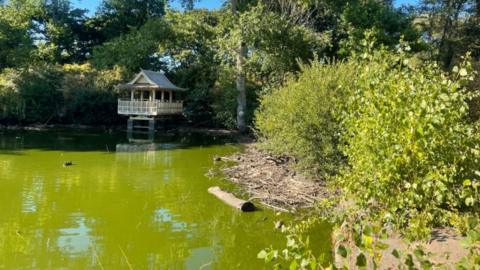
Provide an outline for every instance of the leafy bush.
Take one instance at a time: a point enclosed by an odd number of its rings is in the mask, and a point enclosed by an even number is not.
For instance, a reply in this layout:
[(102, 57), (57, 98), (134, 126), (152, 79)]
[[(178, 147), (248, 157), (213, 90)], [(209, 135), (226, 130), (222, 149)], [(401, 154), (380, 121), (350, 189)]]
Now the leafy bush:
[(46, 66), (38, 67), (24, 71), (15, 83), (23, 103), (23, 115), (19, 117), (22, 120), (29, 123), (46, 123), (56, 118), (63, 103), (63, 99), (62, 94), (59, 90), (62, 76), (59, 70), (54, 67)]
[[(480, 206), (480, 138), (478, 134), (478, 124), (470, 122), (468, 101), (472, 98), (472, 91), (466, 91), (466, 84), (473, 79), (472, 66), (466, 61), (459, 67), (455, 67), (451, 74), (443, 72), (434, 62), (419, 63), (401, 48), (397, 54), (380, 49), (374, 53), (367, 52), (355, 55), (347, 62), (325, 65), (315, 62), (309, 67), (303, 67), (298, 79), (289, 79), (284, 87), (272, 91), (261, 97), (261, 105), (256, 114), (256, 124), (263, 147), (278, 155), (288, 155), (298, 158), (301, 165), (323, 175), (336, 175), (336, 183), (345, 190), (345, 196), (356, 201), (362, 208), (370, 209), (372, 219), (396, 225), (414, 238), (428, 237), (431, 226), (450, 225), (459, 225), (464, 218), (470, 216), (478, 217)], [(365, 47), (373, 48), (373, 42), (363, 41)], [(347, 166), (340, 166), (345, 158)]]
[(260, 106), (255, 115), (255, 123), (262, 146), (275, 154), (282, 155), (286, 154), (297, 158), (301, 167), (310, 169), (325, 176), (336, 173), (343, 159), (338, 147), (341, 128), (336, 116), (342, 111), (342, 105), (346, 96), (345, 90), (349, 89), (356, 72), (356, 67), (350, 63), (344, 62), (325, 64), (315, 61), (309, 66), (303, 66), (298, 79), (294, 78), (287, 79), (285, 86), (271, 91), (260, 98)]
[(401, 228), (408, 228), (411, 237), (425, 237), (429, 235), (429, 226), (450, 224), (450, 218), (465, 211), (477, 216), (480, 209), (480, 195), (478, 191), (480, 174), (480, 143), (477, 129), (468, 122), (468, 103), (470, 95), (464, 88), (467, 79), (473, 79), (470, 74), (471, 66), (466, 63), (460, 68), (455, 67), (451, 76), (445, 73), (434, 63), (424, 63), (415, 67), (411, 58), (402, 52), (395, 54), (380, 51), (373, 54), (363, 54), (365, 61), (354, 80), (354, 88), (348, 99), (343, 124), (346, 131), (343, 137), (345, 141), (344, 153), (348, 158), (349, 168), (341, 173), (339, 179), (348, 194), (352, 194), (361, 205), (375, 210), (376, 217), (386, 222), (392, 222)]
[(116, 122), (119, 118), (116, 111), (117, 95), (113, 87), (123, 80), (125, 72), (117, 67), (110, 70), (99, 71), (91, 68), (87, 63), (83, 65), (70, 65), (58, 66), (51, 65), (23, 70), (5, 70), (0, 76), (0, 121), (7, 123), (62, 123), (93, 124), (111, 124)]
[(67, 65), (63, 66), (63, 78), (61, 88), (63, 95), (65, 105), (63, 109), (62, 121), (68, 123), (91, 124), (108, 124), (115, 123), (119, 118), (116, 111), (117, 95), (114, 90), (114, 86), (122, 81), (123, 73), (121, 69), (115, 68), (110, 70), (98, 71), (92, 68), (87, 64), (82, 65)]
[(8, 122), (13, 122), (20, 117), (23, 113), (23, 103), (17, 90), (14, 81), (18, 78), (19, 74), (16, 70), (10, 69), (5, 69), (0, 75), (0, 121), (10, 123)]

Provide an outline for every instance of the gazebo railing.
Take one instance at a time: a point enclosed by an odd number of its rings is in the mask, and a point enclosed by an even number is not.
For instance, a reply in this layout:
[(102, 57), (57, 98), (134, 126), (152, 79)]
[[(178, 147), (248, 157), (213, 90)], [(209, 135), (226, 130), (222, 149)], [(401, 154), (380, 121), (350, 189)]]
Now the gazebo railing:
[(118, 114), (129, 115), (140, 115), (151, 116), (173, 114), (177, 114), (182, 113), (183, 107), (183, 102), (181, 101), (165, 102), (167, 101), (156, 100), (152, 101), (148, 100), (147, 101), (124, 99), (118, 99)]

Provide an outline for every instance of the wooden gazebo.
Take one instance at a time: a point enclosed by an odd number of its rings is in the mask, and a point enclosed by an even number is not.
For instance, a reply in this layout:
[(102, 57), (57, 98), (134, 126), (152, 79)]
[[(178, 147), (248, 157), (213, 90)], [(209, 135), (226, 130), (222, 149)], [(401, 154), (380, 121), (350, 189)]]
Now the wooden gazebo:
[(132, 130), (134, 120), (145, 120), (149, 121), (149, 129), (154, 129), (155, 118), (159, 116), (181, 114), (183, 109), (183, 101), (181, 93), (186, 90), (176, 86), (167, 78), (163, 72), (158, 72), (146, 70), (141, 70), (131, 82), (117, 86), (121, 95), (118, 101), (118, 114), (130, 116), (128, 123), (128, 129)]

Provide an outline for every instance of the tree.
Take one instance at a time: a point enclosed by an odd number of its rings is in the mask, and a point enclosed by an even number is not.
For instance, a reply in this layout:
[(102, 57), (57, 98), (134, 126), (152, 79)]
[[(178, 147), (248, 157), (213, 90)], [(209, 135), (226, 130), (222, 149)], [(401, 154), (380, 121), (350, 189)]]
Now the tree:
[(11, 0), (3, 6), (0, 6), (0, 71), (4, 68), (22, 66), (28, 62), (31, 52), (34, 48), (33, 40), (29, 32), (34, 27), (32, 19), (39, 11), (39, 5), (36, 1), (22, 0)]
[(194, 3), (198, 1), (199, 0), (182, 0), (180, 1), (182, 6), (187, 10), (193, 10), (194, 6)]
[(36, 18), (37, 28), (36, 34), (37, 40), (37, 44), (40, 44), (43, 49), (51, 50), (40, 54), (40, 58), (43, 60), (49, 59), (56, 63), (65, 63), (80, 62), (85, 60), (90, 51), (88, 28), (85, 23), (86, 19), (86, 10), (72, 8), (69, 0), (46, 0), (43, 5), (42, 14)]
[[(245, 81), (244, 60), (246, 53), (246, 45), (243, 39), (242, 35), (242, 31), (240, 31), (240, 37), (238, 41), (239, 45), (236, 54), (236, 85), (238, 93), (237, 94), (237, 128), (242, 132), (246, 132), (246, 126), (245, 117), (247, 102), (246, 98)], [(231, 9), (233, 16), (238, 17), (238, 11), (237, 7), (238, 3), (237, 0), (231, 0)], [(239, 27), (242, 28), (241, 24)]]
[(103, 41), (113, 38), (126, 33), (133, 29), (137, 29), (146, 23), (149, 19), (162, 17), (165, 13), (165, 8), (168, 0), (141, 0), (137, 1), (133, 0), (104, 0), (94, 19), (101, 28), (101, 30), (103, 37)]
[(463, 55), (468, 51), (472, 52), (474, 57), (480, 57), (480, 1), (476, 0), (425, 0), (421, 2), (418, 12), (416, 23), (421, 27), (424, 34), (432, 48), (433, 55), (430, 55), (443, 63), (445, 68), (449, 68)]

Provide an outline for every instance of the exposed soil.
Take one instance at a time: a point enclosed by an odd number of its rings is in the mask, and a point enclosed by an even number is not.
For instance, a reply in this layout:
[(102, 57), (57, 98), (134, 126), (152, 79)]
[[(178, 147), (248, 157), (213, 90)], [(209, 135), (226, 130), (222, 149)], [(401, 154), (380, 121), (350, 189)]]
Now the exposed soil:
[[(307, 178), (293, 169), (294, 161), (290, 158), (273, 156), (259, 149), (255, 143), (243, 141), (245, 150), (226, 157), (216, 157), (215, 162), (233, 162), (233, 166), (225, 166), (221, 170), (229, 180), (237, 184), (251, 196), (250, 200), (254, 199), (265, 205), (278, 211), (294, 211), (300, 208), (313, 207), (316, 201), (335, 195), (331, 190), (327, 189), (323, 180)], [(383, 242), (390, 246), (382, 252), (382, 258), (380, 264), (380, 269), (397, 269), (399, 261), (391, 254), (394, 249), (412, 252), (415, 246), (422, 245), (425, 251), (432, 254), (431, 261), (435, 263), (443, 263), (450, 267), (468, 252), (460, 243), (461, 237), (451, 228), (440, 228), (433, 230), (431, 239), (427, 242), (422, 243), (418, 242), (410, 243), (397, 234), (393, 234)], [(351, 256), (347, 262), (343, 261), (335, 252), (335, 261), (337, 265), (349, 265), (355, 270), (355, 256)], [(343, 241), (338, 241), (333, 235), (334, 249), (341, 243), (349, 247), (355, 255), (359, 252), (353, 244)]]
[(308, 178), (293, 169), (294, 162), (291, 158), (284, 156), (279, 157), (273, 156), (259, 149), (255, 143), (245, 143), (245, 150), (227, 157), (217, 157), (215, 161), (234, 161), (234, 165), (223, 168), (222, 171), (229, 180), (238, 184), (251, 196), (251, 200), (255, 200), (267, 206), (280, 211), (287, 211), (291, 212), (301, 208), (313, 207), (316, 201), (329, 196), (329, 192), (325, 186), (325, 182), (320, 179), (314, 179)]
[[(434, 264), (442, 264), (448, 269), (455, 269), (455, 263), (468, 254), (468, 250), (461, 244), (462, 236), (457, 233), (453, 228), (438, 228), (432, 230), (431, 238), (425, 242), (409, 242), (396, 233), (391, 234), (387, 240), (380, 240), (389, 246), (384, 250), (377, 250), (381, 253), (380, 265), (380, 269), (398, 269), (400, 263), (404, 263), (406, 254), (413, 254), (416, 247), (422, 247), (423, 251), (431, 255), (426, 258)], [(348, 266), (352, 269), (355, 269), (356, 257), (360, 252), (352, 241), (336, 241), (336, 233), (333, 234), (334, 245), (335, 251), (340, 244), (348, 247), (353, 254), (346, 259), (344, 259), (335, 252), (335, 262), (337, 267)], [(395, 249), (400, 251), (404, 254), (401, 260), (397, 259), (392, 253)], [(413, 260), (418, 269), (422, 269), (418, 260), (414, 255)]]

